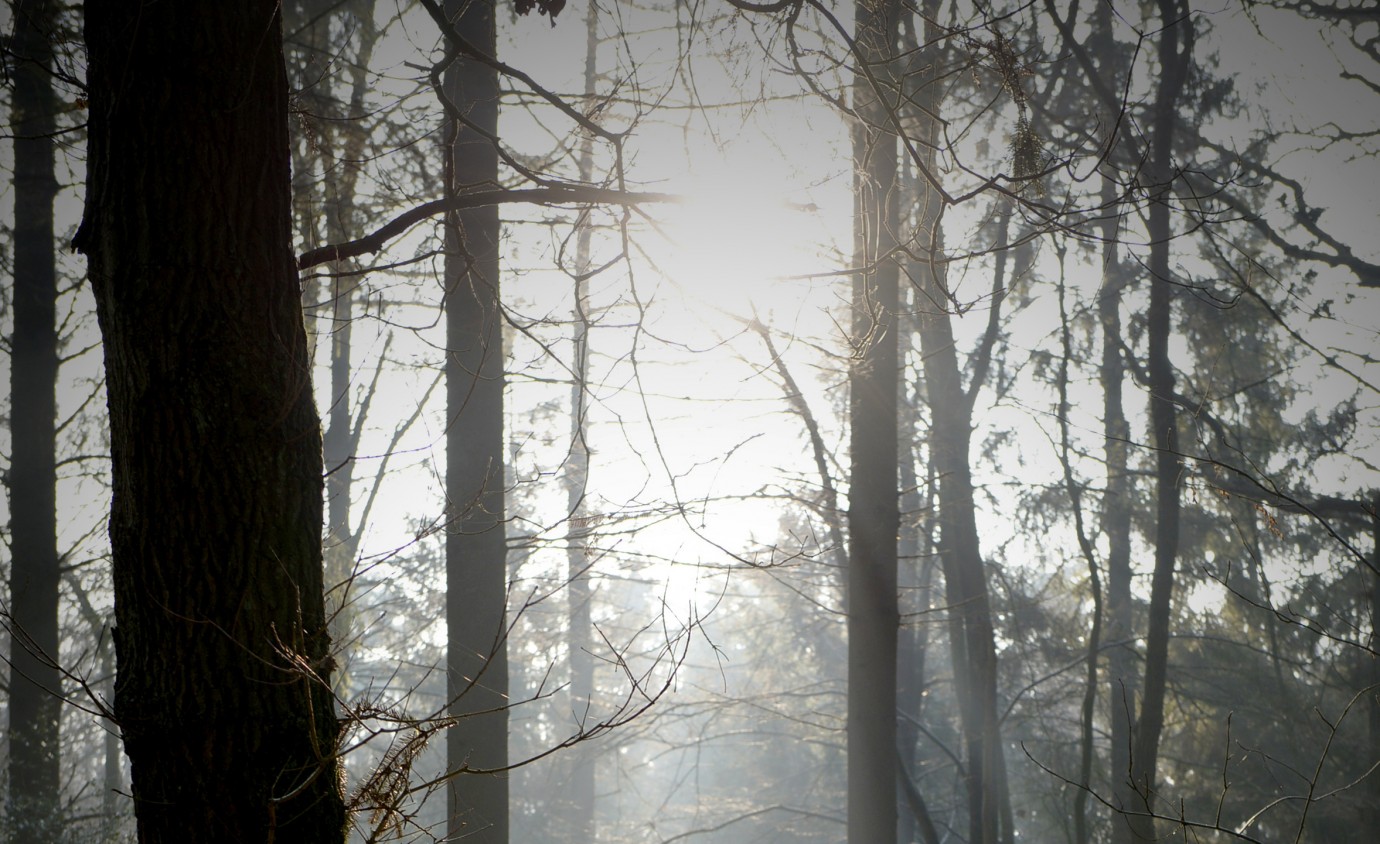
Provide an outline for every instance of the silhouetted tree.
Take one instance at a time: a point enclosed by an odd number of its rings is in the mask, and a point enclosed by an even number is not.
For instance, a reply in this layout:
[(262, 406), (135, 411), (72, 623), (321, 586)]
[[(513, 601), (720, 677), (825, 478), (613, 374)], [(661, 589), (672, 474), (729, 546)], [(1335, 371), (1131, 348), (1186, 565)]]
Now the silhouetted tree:
[(86, 8), (90, 110), (86, 212), (74, 244), (87, 255), (104, 345), (110, 415), (114, 496), (110, 521), (118, 667), (114, 711), (130, 761), (136, 818), (141, 842), (342, 841), (346, 827), (322, 586), (322, 448), (290, 236), (288, 105), (278, 3), (256, 2), (208, 7), (162, 2), (93, 4)]
[[(445, 220), (446, 408), (446, 541), (449, 713), (457, 722), (448, 732), (450, 838), (497, 844), (508, 842), (508, 680), (506, 606), (508, 573), (505, 535), (504, 362), (499, 266), (500, 222), (496, 204), (449, 213)], [(447, 58), (442, 93), (447, 116), (445, 155), (445, 189), (448, 196), (498, 187), (498, 73), (482, 59), (496, 55), (496, 4), (491, 0), (449, 0), (445, 3)], [(463, 771), (497, 772), (456, 776)]]
[(889, 116), (890, 102), (898, 85), (897, 55), (901, 5), (893, 0), (860, 0), (855, 6), (855, 60), (859, 67), (853, 84), (854, 250), (852, 342), (856, 348), (849, 375), (849, 469), (847, 612), (848, 629), (847, 794), (848, 840), (853, 843), (895, 841), (897, 825), (896, 661), (898, 644), (897, 547), (899, 529), (897, 384), (899, 367), (896, 325), (900, 271), (895, 246), (898, 233), (897, 138)]

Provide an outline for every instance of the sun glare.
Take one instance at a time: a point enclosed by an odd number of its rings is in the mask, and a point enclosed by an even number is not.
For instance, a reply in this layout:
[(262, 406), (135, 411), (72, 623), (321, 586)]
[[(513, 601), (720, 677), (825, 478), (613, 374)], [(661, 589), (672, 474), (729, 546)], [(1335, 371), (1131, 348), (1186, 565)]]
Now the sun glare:
[(818, 249), (809, 242), (809, 214), (804, 204), (791, 199), (788, 183), (767, 173), (740, 166), (696, 179), (685, 192), (687, 200), (660, 215), (661, 228), (666, 240), (666, 255), (653, 258), (692, 307), (746, 319), (759, 311), (764, 318), (776, 303), (792, 300), (786, 279), (820, 269)]

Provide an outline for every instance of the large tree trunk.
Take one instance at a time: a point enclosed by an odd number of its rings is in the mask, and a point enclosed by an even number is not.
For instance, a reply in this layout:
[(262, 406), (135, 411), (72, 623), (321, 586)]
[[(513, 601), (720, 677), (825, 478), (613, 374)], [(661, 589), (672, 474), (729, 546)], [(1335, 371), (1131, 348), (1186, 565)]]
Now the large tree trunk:
[(140, 842), (341, 842), (346, 828), (321, 577), (322, 480), (321, 443), (290, 237), (288, 104), (277, 2), (242, 3), (107, 2), (87, 5), (90, 100), (87, 206), (76, 244), (87, 254), (104, 344), (110, 415), (114, 494), (111, 521), (118, 674), (114, 705), (133, 773), (131, 781)]
[[(457, 723), (446, 735), (450, 770), (499, 771), (451, 778), (448, 840), (493, 844), (508, 841), (509, 780), (503, 769), (508, 765), (508, 670), (506, 650), (506, 546), (504, 524), (503, 355), (498, 256), (500, 228), (497, 205), (453, 213), (446, 220), (445, 301), (447, 333), (447, 604), (450, 713)], [(478, 60), (459, 58), (446, 70), (444, 91), (450, 118), (446, 188), (448, 193), (497, 188), (499, 158), (491, 140), (497, 133), (498, 79), (494, 70)], [(494, 0), (448, 0), (444, 11), (462, 39), (491, 56), (496, 44)]]
[(1169, 256), (1171, 234), (1168, 199), (1171, 190), (1173, 137), (1193, 39), (1192, 20), (1179, 0), (1158, 0), (1162, 28), (1159, 43), (1160, 78), (1152, 118), (1150, 177), (1155, 188), (1148, 214), (1150, 299), (1147, 322), (1151, 436), (1156, 452), (1156, 536), (1146, 647), (1143, 702), (1134, 731), (1130, 764), (1131, 784), (1139, 796), (1129, 818), (1134, 841), (1155, 841), (1154, 825), (1156, 770), (1166, 688), (1170, 613), (1179, 534), (1179, 483), (1183, 465), (1178, 449), (1177, 422), (1174, 401), (1175, 376), (1168, 352), (1173, 284)]
[(58, 340), (55, 320), (56, 282), (53, 206), (57, 190), (53, 137), (57, 100), (52, 84), (55, 5), (44, 1), (11, 4), (15, 20), (12, 123), (15, 150), (14, 191), (14, 333), (11, 359), (12, 457), (8, 492), (11, 509), (12, 555), (10, 576), (11, 640), (9, 700), (9, 793), (7, 824), (10, 842), (56, 843), (61, 835), (59, 748), (59, 557), (56, 544), (56, 380), (58, 373)]
[(847, 715), (848, 757), (847, 819), (850, 844), (877, 844), (895, 841), (897, 828), (896, 729), (896, 669), (898, 625), (897, 580), (897, 542), (899, 525), (897, 407), (898, 351), (895, 327), (899, 270), (894, 251), (898, 220), (897, 141), (888, 117), (894, 82), (900, 6), (895, 0), (859, 0), (855, 8), (857, 61), (867, 67), (870, 78), (860, 73), (854, 84), (854, 106), (858, 120), (853, 131), (856, 273), (853, 285), (853, 338), (858, 345), (850, 374), (850, 419), (849, 566), (847, 582), (848, 678)]

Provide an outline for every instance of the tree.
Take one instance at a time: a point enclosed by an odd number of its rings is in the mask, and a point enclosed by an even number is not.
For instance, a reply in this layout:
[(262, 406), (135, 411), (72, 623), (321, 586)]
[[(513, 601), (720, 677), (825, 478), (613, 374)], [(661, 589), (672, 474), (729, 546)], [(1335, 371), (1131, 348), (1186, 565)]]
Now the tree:
[(1142, 803), (1127, 814), (1135, 841), (1156, 841), (1151, 815), (1155, 812), (1156, 768), (1164, 714), (1171, 599), (1178, 551), (1180, 502), (1179, 487), (1182, 463), (1177, 434), (1178, 423), (1174, 399), (1175, 377), (1168, 350), (1174, 280), (1169, 256), (1171, 228), (1169, 197), (1173, 182), (1174, 131), (1178, 120), (1177, 104), (1187, 78), (1193, 51), (1193, 24), (1186, 7), (1175, 0), (1160, 0), (1158, 7), (1161, 28), (1158, 47), (1160, 78), (1153, 107), (1149, 178), (1152, 189), (1147, 226), (1151, 246), (1147, 270), (1151, 296), (1147, 318), (1151, 437), (1156, 451), (1156, 530), (1142, 703), (1133, 729), (1129, 777)]
[[(299, 132), (293, 145), (294, 211), (303, 242), (311, 244), (343, 242), (356, 227), (363, 199), (357, 195), (372, 126), (363, 122), (372, 52), (383, 34), (373, 25), (374, 0), (359, 0), (346, 4), (309, 1), (284, 5), (289, 77), (299, 108), (296, 115)], [(365, 276), (357, 272), (356, 262), (347, 259), (303, 280), (304, 307), (313, 318), (307, 329), (314, 360), (318, 335), (326, 335), (328, 397), (324, 403), (323, 457), (326, 477), (326, 535), (324, 549), (327, 610), (338, 661), (337, 692), (349, 699), (351, 653), (357, 648), (359, 609), (353, 576), (363, 534), (352, 518), (352, 504), (357, 487), (356, 462), (366, 414), (378, 384), (378, 368), (366, 396), (357, 403), (351, 392), (357, 374), (351, 365), (355, 351), (354, 326), (364, 292)], [(344, 76), (344, 91), (336, 91), (337, 73)], [(369, 519), (368, 505), (359, 515), (361, 524)], [(353, 47), (349, 60), (333, 61)], [(342, 18), (354, 26), (341, 26)]]
[[(448, 732), (450, 838), (501, 844), (508, 840), (508, 751), (507, 576), (504, 505), (504, 362), (498, 250), (501, 229), (496, 204), (448, 213), (446, 220), (445, 267), (446, 361), (446, 543), (449, 707), (456, 724)], [(444, 7), (448, 59), (441, 93), (447, 117), (445, 186), (447, 197), (498, 186), (498, 72), (482, 59), (496, 54), (496, 4), (491, 0), (448, 0)]]
[(198, 7), (165, 3), (94, 4), (85, 10), (91, 108), (86, 211), (74, 243), (88, 258), (105, 352), (115, 488), (110, 524), (116, 615), (117, 678), (113, 708), (130, 762), (140, 841), (342, 841), (346, 824), (322, 587), (322, 445), (290, 240), (288, 106), (278, 3), (266, 2)]
[[(591, 604), (593, 597), (590, 578), (591, 515), (585, 501), (589, 486), (590, 452), (587, 436), (590, 316), (587, 311), (588, 279), (591, 269), (592, 222), (587, 211), (577, 223), (572, 320), (572, 371), (570, 395), (570, 451), (564, 479), (568, 517), (566, 560), (567, 617), (566, 644), (570, 681), (570, 706), (573, 717), (582, 730), (591, 721), (594, 697), (594, 667)], [(569, 754), (564, 807), (569, 816), (569, 842), (587, 842), (595, 839), (596, 763), (593, 754), (580, 747)], [(586, 39), (583, 78), (584, 95), (591, 100), (597, 95), (599, 30), (598, 4), (590, 1), (586, 10)], [(579, 143), (577, 176), (582, 183), (588, 183), (594, 178), (593, 136), (585, 132)]]
[(897, 178), (897, 137), (889, 122), (890, 101), (898, 87), (897, 56), (901, 6), (892, 0), (860, 0), (855, 6), (856, 23), (853, 139), (855, 272), (852, 290), (854, 359), (849, 372), (849, 456), (847, 613), (848, 631), (848, 701), (847, 724), (848, 764), (848, 839), (855, 844), (895, 841), (897, 825), (896, 733), (896, 678), (899, 614), (897, 599), (897, 545), (899, 529), (897, 400), (898, 350), (896, 326), (900, 270), (895, 247), (899, 229)]
[(12, 457), (7, 486), (11, 504), (12, 552), (10, 605), (9, 794), (5, 822), (11, 841), (57, 842), (63, 833), (60, 807), (59, 724), (61, 693), (59, 651), (59, 565), (56, 504), (56, 380), (58, 375), (57, 284), (54, 232), (54, 203), (57, 193), (54, 138), (58, 100), (53, 88), (54, 58), (52, 45), (57, 24), (56, 4), (42, 0), (29, 3), (10, 3), (16, 25), (11, 50), (14, 58), (14, 100), (11, 120), (15, 141), (14, 210), (14, 337), (12, 349)]
[[(106, 507), (73, 480), (103, 470), (105, 445), (85, 436), (82, 397), (57, 388), (58, 537), (62, 634), (59, 794), (65, 838), (83, 837), (107, 765), (110, 805), (136, 806), (84, 705), (115, 699), (146, 840), (236, 839), (339, 837), (353, 810), (363, 836), (421, 841), (474, 832), (602, 841), (793, 842), (924, 840), (1118, 841), (1155, 834), (1268, 842), (1347, 837), (1374, 809), (1375, 703), (1374, 334), (1356, 320), (1376, 293), (1298, 263), (1278, 241), (1352, 260), (1291, 214), (1327, 203), (1316, 190), (1288, 197), (1306, 137), (1254, 138), (1235, 164), (1224, 150), (1242, 101), (1213, 70), (1218, 35), (1250, 33), (1246, 14), (1185, 17), (1178, 0), (1120, 10), (1108, 4), (758, 3), (603, 6), (587, 31), (506, 20), (502, 2), (467, 7), (497, 17), (471, 36), (433, 0), (399, 6), (295, 0), (287, 84), (247, 34), (273, 40), (272, 11), (240, 27), (240, 12), (183, 13), (159, 3), (137, 12), (91, 5), (93, 97), (59, 107), (57, 142), (77, 164), (91, 114), (92, 196), (79, 244), (90, 252), (109, 359), (118, 495), (113, 525), (120, 625), (108, 636), (105, 550), (71, 526)], [(79, 333), (87, 295), (62, 288), (69, 257), (57, 254), (60, 384), (101, 382)], [(754, 204), (743, 247), (629, 192), (664, 177), (721, 219)], [(330, 659), (332, 605), (313, 596), (348, 577), (355, 615), (350, 681)], [(285, 258), (281, 114), (291, 114), (298, 271)], [(297, 336), (296, 293), (334, 321), (330, 349)], [(650, 705), (674, 670), (676, 695), (613, 742), (587, 741)], [(800, 265), (771, 252), (800, 233), (754, 201), (801, 208)], [(54, 89), (83, 62), (59, 34)], [(319, 444), (304, 393), (334, 417)], [(323, 487), (327, 547), (342, 552), (320, 582)], [(656, 226), (700, 254), (668, 258)], [(23, 689), (4, 686), (0, 707), (22, 715)], [(450, 596), (439, 585), (447, 542), (454, 550)], [(30, 326), (1, 296), (0, 324)], [(458, 637), (447, 670), (446, 602)], [(104, 685), (119, 645), (119, 690)], [(73, 222), (59, 193), (57, 237)]]

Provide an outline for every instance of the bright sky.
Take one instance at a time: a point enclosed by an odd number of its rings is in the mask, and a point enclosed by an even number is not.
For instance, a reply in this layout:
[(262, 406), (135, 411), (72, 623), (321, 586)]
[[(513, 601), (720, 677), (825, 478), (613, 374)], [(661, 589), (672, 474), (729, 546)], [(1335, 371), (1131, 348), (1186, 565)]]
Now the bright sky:
[[(814, 477), (799, 421), (787, 413), (760, 340), (742, 332), (741, 320), (754, 314), (802, 340), (779, 343), (835, 447), (841, 444), (837, 360), (827, 361), (817, 350), (844, 351), (835, 319), (848, 282), (840, 277), (797, 278), (838, 270), (850, 235), (848, 149), (841, 120), (761, 58), (761, 47), (739, 31), (713, 27), (693, 43), (737, 46), (724, 64), (699, 51), (683, 62), (666, 23), (666, 15), (617, 4), (618, 22), (604, 18), (605, 33), (618, 26), (642, 35), (602, 45), (600, 90), (657, 100), (662, 108), (643, 116), (626, 148), (630, 176), (643, 187), (685, 194), (685, 204), (652, 208), (635, 225), (634, 255), (591, 284), (594, 397), (590, 435), (594, 456), (592, 499), (612, 511), (632, 511), (678, 499), (691, 513), (679, 529), (664, 525), (632, 542), (657, 557), (725, 562), (724, 552), (777, 541), (776, 502), (753, 494)], [(571, 281), (553, 268), (564, 212), (508, 206), (510, 276), (504, 283), (515, 315), (531, 336), (514, 335), (508, 408), (520, 497), (542, 510), (537, 522), (552, 524), (560, 516), (564, 498), (550, 486), (565, 456), (563, 407), (570, 326), (538, 322), (569, 320)], [(1300, 124), (1354, 117), (1324, 48), (1262, 11), (1260, 23), (1275, 44), (1264, 44), (1233, 7), (1204, 13), (1243, 94), (1295, 104)], [(429, 414), (392, 465), (419, 467), (395, 478), (399, 494), (383, 496), (373, 516), (371, 549), (388, 550), (407, 536), (407, 518), (437, 514), (443, 447), (440, 418)], [(583, 7), (571, 7), (554, 26), (533, 16), (506, 25), (503, 57), (557, 92), (580, 90), (584, 44)], [(975, 451), (987, 435), (1010, 429), (1023, 432), (1005, 448), (1008, 467), (1018, 459), (1034, 477), (1051, 478), (1055, 430), (1044, 394), (1005, 394), (999, 407), (979, 403)], [(1380, 210), (1355, 164), (1315, 157), (1298, 165), (1333, 210), (1328, 215), (1362, 242)], [(543, 155), (570, 130), (568, 122), (509, 111), (501, 133), (520, 154)], [(1056, 344), (1054, 300), (1047, 289), (1011, 318), (1014, 346), (1036, 351)], [(424, 20), (405, 38), (375, 53), (384, 62), (416, 61), (416, 47), (435, 40)], [(441, 335), (430, 329), (414, 349), (395, 340), (394, 355), (433, 363)], [(401, 376), (393, 405), (404, 408), (431, 380), (430, 370)], [(984, 304), (955, 321), (962, 342), (970, 342), (987, 321)], [(966, 298), (985, 292), (991, 265), (977, 265), (962, 288)], [(979, 459), (978, 473), (996, 495), (1012, 481)], [(595, 263), (618, 254), (616, 237), (596, 237)], [(1330, 402), (1350, 386), (1323, 380), (1315, 398)], [(994, 546), (1013, 529), (1008, 520), (995, 518), (987, 528)], [(1075, 408), (1083, 435), (1095, 438), (1095, 412)], [(602, 116), (615, 129), (628, 126), (628, 111), (614, 107)], [(1346, 346), (1375, 341), (1358, 314), (1359, 334), (1338, 341)], [(728, 497), (704, 519), (701, 512), (714, 496)], [(1041, 271), (1052, 278), (1052, 252), (1045, 248)], [(401, 322), (424, 324), (435, 318), (419, 311)], [(390, 252), (402, 256), (415, 247), (399, 242)], [(391, 433), (391, 422), (379, 420), (379, 436)], [(1362, 293), (1357, 300), (1370, 308), (1376, 297)], [(701, 113), (687, 107), (728, 103)], [(741, 104), (765, 94), (765, 104)], [(1329, 289), (1352, 282), (1338, 276)]]
[[(813, 477), (798, 420), (785, 413), (760, 340), (741, 333), (739, 320), (754, 313), (801, 340), (780, 345), (834, 447), (841, 444), (837, 363), (818, 351), (842, 352), (841, 336), (831, 317), (848, 286), (842, 278), (781, 279), (837, 270), (850, 235), (846, 136), (837, 114), (800, 93), (799, 85), (762, 59), (761, 46), (741, 31), (716, 26), (696, 36), (694, 44), (737, 48), (722, 66), (699, 52), (683, 63), (660, 12), (606, 3), (620, 18), (605, 20), (605, 34), (617, 28), (645, 34), (601, 46), (602, 90), (663, 100), (638, 126), (627, 147), (631, 175), (645, 187), (687, 194), (687, 204), (648, 210), (658, 226), (639, 224), (634, 257), (591, 284), (595, 391), (590, 434), (595, 453), (593, 498), (610, 510), (643, 508), (677, 498), (692, 511), (687, 527), (664, 527), (642, 538), (649, 553), (683, 561), (726, 558), (713, 544), (739, 552), (752, 542), (771, 544), (779, 538), (774, 500), (746, 495)], [(1245, 97), (1263, 97), (1304, 126), (1331, 119), (1350, 129), (1374, 128), (1359, 85), (1338, 80), (1336, 60), (1314, 33), (1263, 9), (1258, 16), (1266, 42), (1225, 2), (1204, 12)], [(388, 352), (395, 363), (373, 408), (357, 478), (366, 485), (396, 427), (434, 380), (440, 339), (434, 310), (417, 307), (389, 311), (388, 325), (369, 319), (355, 325), (359, 390), (367, 381), (389, 325), (400, 325)], [(562, 371), (531, 338), (514, 341), (509, 415), (522, 495), (555, 477), (565, 456)], [(438, 390), (432, 404), (389, 460), (390, 476), (367, 525), (366, 553), (383, 553), (409, 540), (413, 521), (439, 513), (443, 441)], [(505, 282), (515, 316), (566, 320), (570, 311), (570, 280), (551, 268), (564, 212), (509, 207), (505, 218), (538, 222), (512, 225), (505, 253), (514, 272)], [(1350, 160), (1345, 150), (1324, 155), (1296, 154), (1285, 160), (1329, 206), (1325, 221), (1364, 250), (1380, 214), (1375, 163)], [(505, 23), (503, 57), (557, 91), (579, 91), (584, 49), (583, 4), (572, 4), (554, 27), (536, 16)], [(375, 64), (390, 69), (374, 88), (379, 102), (410, 95), (413, 106), (429, 103), (429, 92), (415, 93), (416, 65), (437, 39), (430, 20), (409, 17), (375, 53)], [(1323, 289), (1351, 289), (1355, 299), (1339, 321), (1299, 324), (1322, 345), (1376, 350), (1377, 296), (1354, 289), (1353, 278), (1332, 274)], [(978, 438), (1007, 426), (1023, 431), (1020, 455), (1034, 467), (1049, 457), (1047, 409), (1008, 397), (1000, 412), (980, 406)], [(570, 133), (568, 122), (507, 112), (504, 135), (523, 154), (542, 155)], [(82, 492), (84, 481), (73, 477), (61, 499), (74, 509), (63, 524), (71, 539), (99, 524), (104, 502)], [(1052, 342), (1049, 299), (1016, 316), (1016, 345), (1037, 349)], [(67, 368), (64, 411), (85, 401), (97, 358), (89, 352)], [(399, 296), (437, 297), (434, 275), (404, 280), (378, 272), (369, 283)], [(563, 360), (569, 357), (569, 325), (534, 326), (531, 331)], [(530, 494), (543, 523), (554, 523), (564, 499), (549, 491)], [(1327, 406), (1350, 391), (1345, 378), (1318, 381), (1313, 400)], [(1334, 481), (1341, 490), (1376, 482), (1365, 469), (1338, 465)], [(384, 259), (407, 258), (433, 229), (423, 226), (391, 247)], [(957, 322), (961, 335), (972, 338), (987, 316), (981, 306)], [(407, 192), (380, 178), (369, 187), (404, 205)], [(619, 244), (601, 236), (595, 258), (613, 258)], [(627, 111), (614, 107), (605, 116), (616, 129), (628, 126)], [(714, 495), (728, 496), (701, 522), (697, 511)], [(69, 225), (78, 212), (72, 193), (64, 199)], [(1376, 423), (1373, 398), (1364, 411), (1367, 424)], [(652, 319), (637, 329), (638, 303)], [(987, 475), (994, 490), (1010, 479)], [(703, 113), (687, 108), (731, 102)], [(978, 267), (972, 289), (986, 287)], [(767, 103), (744, 105), (765, 92)], [(993, 522), (993, 536), (1011, 527)], [(1334, 35), (1337, 55), (1349, 55)]]

